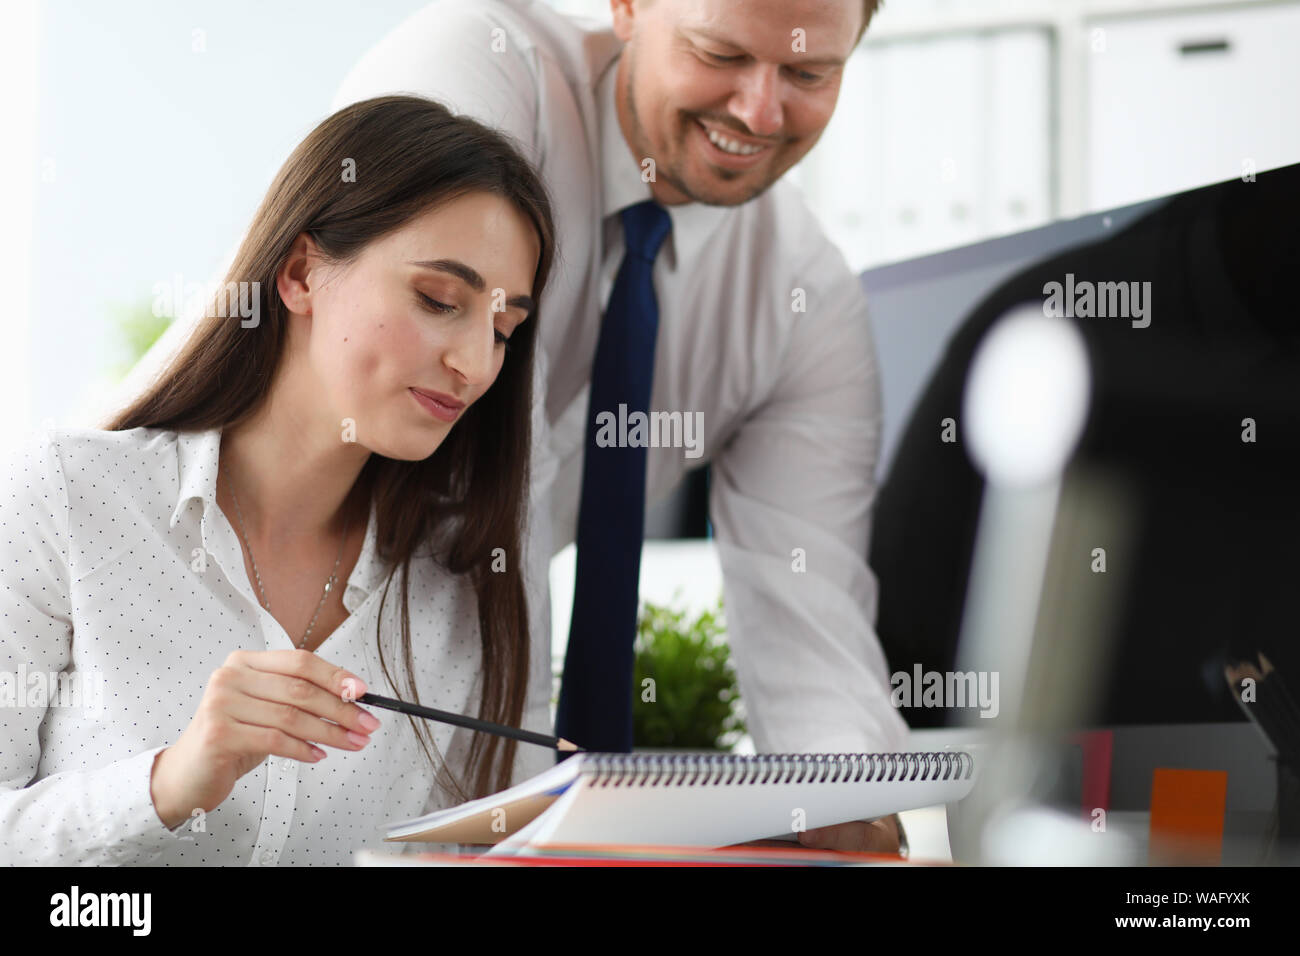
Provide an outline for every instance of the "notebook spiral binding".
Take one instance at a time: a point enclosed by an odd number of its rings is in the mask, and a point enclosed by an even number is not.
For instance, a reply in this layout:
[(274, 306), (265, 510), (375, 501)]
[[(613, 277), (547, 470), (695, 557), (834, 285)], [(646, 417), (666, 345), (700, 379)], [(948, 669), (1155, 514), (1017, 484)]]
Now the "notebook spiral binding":
[(688, 786), (858, 782), (905, 782), (970, 778), (974, 770), (974, 756), (964, 751), (904, 752), (868, 754), (637, 754), (607, 753), (583, 754), (583, 771), (596, 787)]

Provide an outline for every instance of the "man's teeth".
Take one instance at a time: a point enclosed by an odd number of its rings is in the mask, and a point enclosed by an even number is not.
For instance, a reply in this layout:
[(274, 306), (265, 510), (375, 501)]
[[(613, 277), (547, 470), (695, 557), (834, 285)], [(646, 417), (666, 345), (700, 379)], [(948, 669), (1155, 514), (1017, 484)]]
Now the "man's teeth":
[(716, 146), (729, 153), (740, 155), (751, 155), (761, 151), (764, 147), (753, 146), (737, 143), (711, 129), (705, 128), (706, 133), (710, 141)]

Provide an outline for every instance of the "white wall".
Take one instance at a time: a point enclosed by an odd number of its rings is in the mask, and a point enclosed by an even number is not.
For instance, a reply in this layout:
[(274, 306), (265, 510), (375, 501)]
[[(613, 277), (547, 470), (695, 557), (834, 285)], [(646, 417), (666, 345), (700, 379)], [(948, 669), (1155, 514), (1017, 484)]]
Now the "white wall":
[(38, 10), (36, 0), (15, 0), (6, 6), (4, 31), (0, 35), (0, 88), (6, 91), (0, 102), (0, 126), (5, 130), (5, 146), (0, 152), (0, 224), (0, 287), (5, 291), (4, 347), (0, 351), (0, 441), (10, 441), (18, 437), (32, 421), (30, 386), (30, 321), (41, 300), (32, 293), (32, 231), (36, 193), (41, 177), (53, 173), (38, 162), (36, 143), (36, 92), (32, 83), (39, 40)]
[[(370, 44), (423, 4), (420, 0), (375, 0), (362, 7), (342, 3), (176, 0), (141, 0), (128, 4), (98, 4), (75, 0), (39, 2), (40, 43), (11, 30), (12, 3), (6, 4), (4, 38), (18, 56), (6, 65), (5, 97), (31, 95), (39, 113), (32, 171), (4, 182), (34, 183), (35, 228), (31, 243), (30, 343), (20, 353), (28, 375), (25, 426), (47, 419), (68, 421), (104, 393), (117, 346), (113, 307), (151, 302), (154, 282), (170, 282), (178, 272), (186, 281), (205, 282), (212, 278), (245, 228), (273, 175), (300, 139), (327, 114), (331, 99), (345, 73)], [(11, 336), (20, 319), (12, 316), (4, 323)]]

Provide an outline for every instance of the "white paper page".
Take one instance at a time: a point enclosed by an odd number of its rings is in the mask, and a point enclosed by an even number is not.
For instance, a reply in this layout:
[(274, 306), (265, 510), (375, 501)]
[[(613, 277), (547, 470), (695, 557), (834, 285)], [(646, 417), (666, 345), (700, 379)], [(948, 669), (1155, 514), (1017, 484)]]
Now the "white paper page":
[[(968, 794), (979, 773), (975, 770), (970, 779), (823, 783), (811, 786), (794, 784), (708, 784), (691, 787), (665, 786), (638, 788), (590, 786), (587, 782), (573, 788), (539, 818), (511, 838), (510, 844), (603, 843), (721, 846), (788, 833), (799, 819), (805, 829), (884, 816), (900, 811), (956, 801)], [(495, 849), (508, 852), (503, 845)]]
[(577, 757), (560, 763), (509, 789), (450, 808), (441, 809), (423, 816), (393, 823), (387, 829), (386, 836), (391, 838), (404, 836), (420, 832), (434, 825), (446, 823), (476, 814), (484, 809), (502, 807), (515, 800), (569, 786), (578, 775), (580, 764)]
[(548, 834), (571, 809), (572, 805), (579, 799), (579, 794), (589, 788), (586, 781), (580, 778), (544, 812), (528, 824), (515, 833), (510, 835), (482, 855), (492, 856), (527, 855), (532, 846), (546, 843)]

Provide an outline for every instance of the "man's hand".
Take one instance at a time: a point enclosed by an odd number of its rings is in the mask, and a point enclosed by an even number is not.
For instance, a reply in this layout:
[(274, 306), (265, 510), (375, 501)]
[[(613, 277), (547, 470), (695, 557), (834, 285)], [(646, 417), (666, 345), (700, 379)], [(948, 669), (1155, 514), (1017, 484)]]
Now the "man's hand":
[(871, 821), (855, 821), (799, 832), (799, 841), (804, 847), (841, 851), (901, 854), (902, 830), (897, 814)]

